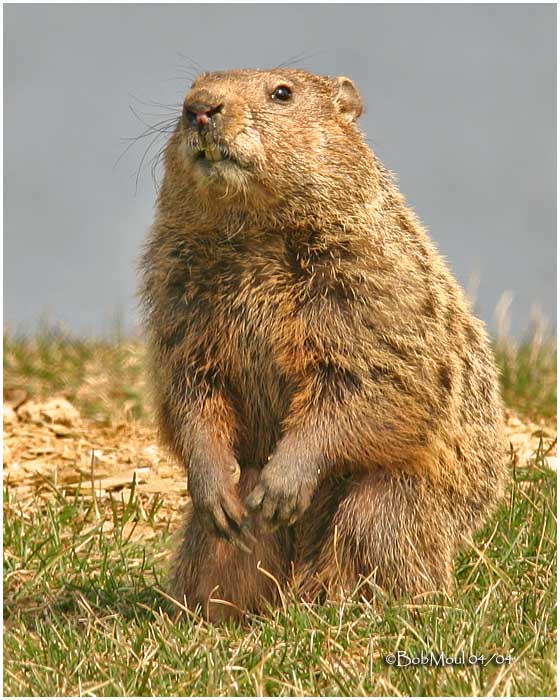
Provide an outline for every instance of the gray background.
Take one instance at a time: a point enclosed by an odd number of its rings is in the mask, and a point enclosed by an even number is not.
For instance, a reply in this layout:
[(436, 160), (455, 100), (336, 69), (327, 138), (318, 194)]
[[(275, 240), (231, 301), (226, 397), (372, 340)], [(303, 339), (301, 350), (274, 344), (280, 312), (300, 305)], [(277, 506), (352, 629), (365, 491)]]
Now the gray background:
[(141, 171), (136, 192), (135, 175), (149, 140), (142, 139), (114, 166), (128, 139), (145, 128), (129, 110), (130, 104), (151, 124), (171, 113), (135, 100), (178, 106), (189, 84), (187, 56), (207, 70), (241, 67), (271, 67), (305, 51), (297, 66), (319, 73), (350, 76), (359, 84), (367, 109), (360, 122), (373, 149), (398, 176), (401, 188), (465, 287), (478, 276), (477, 311), (492, 327), (494, 307), (505, 289), (514, 292), (512, 331), (518, 334), (527, 328), (531, 307), (538, 303), (548, 317), (555, 320), (556, 198), (555, 42), (556, 8), (552, 5), (4, 5), (4, 309), (6, 326), (15, 331), (33, 330), (41, 317), (62, 322), (76, 334), (104, 334), (112, 330), (117, 317), (128, 332), (137, 327), (135, 263), (152, 216), (155, 193), (148, 163)]

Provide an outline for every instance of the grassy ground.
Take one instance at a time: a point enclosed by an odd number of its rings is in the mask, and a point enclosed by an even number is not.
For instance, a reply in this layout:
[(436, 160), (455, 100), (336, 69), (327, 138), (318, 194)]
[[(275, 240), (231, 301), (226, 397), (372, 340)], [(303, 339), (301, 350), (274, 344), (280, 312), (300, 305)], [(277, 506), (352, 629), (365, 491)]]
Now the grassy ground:
[[(456, 589), (451, 599), (436, 599), (425, 605), (391, 605), (378, 593), (373, 604), (362, 601), (360, 589), (345, 605), (306, 606), (288, 599), (283, 609), (251, 620), (247, 626), (215, 627), (193, 615), (176, 622), (176, 609), (165, 595), (165, 565), (173, 528), (160, 499), (152, 499), (148, 507), (133, 488), (121, 502), (98, 500), (79, 490), (71, 495), (56, 487), (23, 502), (9, 486), (4, 492), (4, 695), (293, 695), (507, 695), (556, 695), (556, 475), (546, 468), (546, 453), (552, 442), (544, 440), (529, 463), (516, 466), (507, 500), (457, 563)], [(58, 334), (25, 341), (4, 337), (6, 390), (32, 396), (64, 395), (94, 421), (148, 420), (141, 344), (73, 341)], [(556, 399), (555, 349), (552, 341), (540, 338), (524, 345), (501, 344), (497, 349), (507, 402), (534, 417), (554, 418)], [(465, 654), (466, 663), (440, 668), (418, 665), (402, 668), (387, 664), (385, 657), (402, 651), (411, 657), (443, 652), (455, 657)], [(473, 654), (478, 663), (467, 663)]]

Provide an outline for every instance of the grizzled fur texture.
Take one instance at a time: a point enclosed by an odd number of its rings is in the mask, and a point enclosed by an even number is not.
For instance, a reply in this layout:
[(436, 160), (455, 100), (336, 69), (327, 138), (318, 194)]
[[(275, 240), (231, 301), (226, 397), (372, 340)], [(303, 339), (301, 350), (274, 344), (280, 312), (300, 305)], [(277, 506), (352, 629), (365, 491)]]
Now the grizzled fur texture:
[(165, 153), (165, 175), (142, 265), (145, 317), (150, 342), (157, 413), (162, 440), (187, 470), (191, 503), (173, 565), (174, 594), (192, 608), (199, 604), (210, 619), (263, 609), (289, 583), (306, 599), (347, 594), (365, 576), (395, 595), (415, 595), (450, 589), (453, 558), (459, 547), (484, 521), (503, 491), (506, 463), (501, 404), (494, 361), (482, 323), (472, 315), (464, 295), (385, 168), (371, 152), (355, 122), (362, 110), (359, 94), (350, 79), (320, 77), (299, 70), (277, 69), (269, 71), (241, 70), (201, 75), (193, 84)]

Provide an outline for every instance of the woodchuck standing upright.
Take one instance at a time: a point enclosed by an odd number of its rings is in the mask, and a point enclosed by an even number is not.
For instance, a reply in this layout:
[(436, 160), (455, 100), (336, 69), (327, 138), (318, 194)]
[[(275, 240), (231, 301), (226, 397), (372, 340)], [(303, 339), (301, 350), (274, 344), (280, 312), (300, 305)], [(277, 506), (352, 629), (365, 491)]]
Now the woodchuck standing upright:
[(304, 599), (348, 594), (365, 577), (395, 595), (415, 595), (450, 589), (453, 557), (464, 540), (481, 524), (503, 491), (507, 456), (496, 368), (482, 323), (473, 316), (463, 293), (386, 170), (368, 148), (356, 123), (363, 105), (351, 79), (334, 79), (292, 69), (207, 72), (195, 80), (165, 151), (165, 173), (142, 265), (145, 318), (149, 335), (158, 419), (162, 440), (187, 470), (191, 502), (173, 568), (174, 594), (191, 608), (200, 605), (210, 619), (260, 610), (277, 599), (279, 586), (294, 585)]

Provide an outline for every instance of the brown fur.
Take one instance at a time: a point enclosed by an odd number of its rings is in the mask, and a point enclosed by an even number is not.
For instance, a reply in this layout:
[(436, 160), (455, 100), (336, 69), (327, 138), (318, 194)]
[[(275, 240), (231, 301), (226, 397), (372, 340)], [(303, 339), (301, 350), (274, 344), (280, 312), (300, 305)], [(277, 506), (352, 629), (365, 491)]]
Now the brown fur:
[[(165, 153), (165, 175), (143, 263), (143, 298), (152, 354), (155, 394), (162, 439), (188, 471), (192, 504), (174, 563), (174, 593), (192, 607), (199, 603), (210, 617), (257, 609), (278, 599), (279, 589), (294, 579), (302, 596), (348, 593), (362, 577), (371, 577), (394, 594), (417, 594), (450, 588), (453, 557), (462, 542), (481, 524), (502, 492), (506, 460), (501, 404), (493, 359), (482, 323), (473, 317), (464, 295), (387, 172), (366, 145), (355, 121), (363, 109), (356, 89), (346, 77), (334, 80), (297, 70), (243, 71), (203, 74), (195, 81)], [(210, 144), (235, 159), (212, 164), (196, 155)], [(201, 103), (212, 119), (201, 141), (192, 119)], [(270, 98), (278, 84), (292, 87), (293, 97), (285, 102)], [(233, 607), (209, 603), (211, 597), (228, 601)]]

